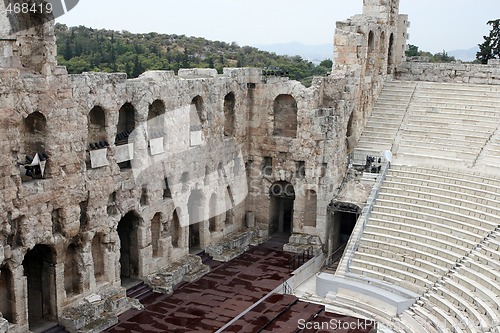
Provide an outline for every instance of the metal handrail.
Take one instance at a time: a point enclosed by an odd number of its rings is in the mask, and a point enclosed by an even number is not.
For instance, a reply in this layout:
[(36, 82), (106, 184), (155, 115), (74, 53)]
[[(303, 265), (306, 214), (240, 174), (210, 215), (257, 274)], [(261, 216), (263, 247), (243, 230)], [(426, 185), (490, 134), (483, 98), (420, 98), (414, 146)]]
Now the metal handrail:
[(290, 272), (298, 268), (313, 257), (313, 255), (314, 251), (313, 246), (310, 246), (301, 253), (295, 255), (288, 261), (288, 265), (289, 271)]
[(334, 251), (329, 257), (326, 261), (325, 266), (328, 266), (338, 261), (342, 256), (347, 246), (347, 243), (344, 243), (344, 244)]

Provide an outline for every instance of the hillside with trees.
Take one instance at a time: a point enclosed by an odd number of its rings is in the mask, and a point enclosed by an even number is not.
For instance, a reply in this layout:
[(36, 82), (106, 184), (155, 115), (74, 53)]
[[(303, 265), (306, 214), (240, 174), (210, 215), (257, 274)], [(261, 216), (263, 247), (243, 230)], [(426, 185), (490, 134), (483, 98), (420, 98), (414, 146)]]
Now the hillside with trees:
[(438, 63), (447, 63), (456, 61), (455, 57), (451, 56), (444, 50), (440, 52), (433, 54), (430, 52), (424, 51), (420, 51), (418, 46), (409, 44), (406, 52), (406, 56), (409, 57), (409, 60), (418, 58), (420, 60), (425, 62)]
[(253, 47), (247, 46), (240, 47), (235, 43), (229, 43), (218, 41), (210, 41), (203, 38), (153, 33), (141, 34), (135, 34), (125, 31), (120, 32), (111, 30), (87, 28), (83, 26), (71, 27), (57, 23), (55, 28), (57, 40), (59, 64), (67, 67), (69, 73), (74, 74), (93, 71), (100, 72), (124, 72), (131, 78), (135, 78), (147, 70), (172, 70), (177, 73), (180, 68), (214, 68), (221, 74), (224, 67), (255, 67), (260, 68), (278, 67), (284, 72), (288, 72), (291, 79), (298, 80), (309, 86), (313, 76), (324, 75), (331, 70), (332, 64), (331, 60), (325, 60), (318, 66), (297, 56), (283, 56), (259, 50)]

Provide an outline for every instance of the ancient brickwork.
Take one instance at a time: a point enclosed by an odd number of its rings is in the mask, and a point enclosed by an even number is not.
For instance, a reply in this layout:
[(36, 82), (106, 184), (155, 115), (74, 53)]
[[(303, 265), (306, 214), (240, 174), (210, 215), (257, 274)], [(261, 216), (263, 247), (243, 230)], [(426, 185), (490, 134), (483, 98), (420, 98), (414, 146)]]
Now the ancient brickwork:
[(395, 74), (395, 79), (410, 81), (448, 82), (461, 83), (479, 84), (500, 85), (500, 65), (488, 65), (470, 64), (456, 63), (436, 64), (426, 63), (408, 62), (401, 65), (397, 70)]
[[(177, 73), (161, 71), (147, 73), (129, 81), (124, 74), (89, 73), (70, 75), (55, 63), (55, 44), (50, 23), (15, 34), (10, 33), (11, 18), (0, 17), (0, 28), (10, 37), (0, 42), (0, 175), (0, 261), (2, 265), (0, 290), (9, 302), (0, 302), (1, 312), (12, 325), (11, 332), (23, 332), (40, 320), (63, 321), (76, 330), (92, 324), (92, 317), (114, 316), (130, 304), (117, 300), (124, 295), (121, 284), (130, 279), (169, 275), (165, 268), (186, 260), (190, 251), (206, 250), (224, 261), (238, 254), (251, 242), (273, 235), (289, 237), (288, 249), (296, 251), (312, 244), (318, 251), (331, 239), (327, 206), (343, 187), (349, 152), (362, 130), (385, 79), (403, 59), (401, 51), (406, 35), (406, 17), (398, 15), (398, 1), (379, 1), (366, 2), (364, 14), (337, 24), (335, 62), (331, 76), (314, 79), (310, 89), (283, 77), (264, 77), (260, 69), (225, 69), (222, 75), (211, 69), (185, 69)], [(77, 322), (78, 308), (86, 312), (85, 321)], [(192, 268), (203, 273), (205, 268)]]

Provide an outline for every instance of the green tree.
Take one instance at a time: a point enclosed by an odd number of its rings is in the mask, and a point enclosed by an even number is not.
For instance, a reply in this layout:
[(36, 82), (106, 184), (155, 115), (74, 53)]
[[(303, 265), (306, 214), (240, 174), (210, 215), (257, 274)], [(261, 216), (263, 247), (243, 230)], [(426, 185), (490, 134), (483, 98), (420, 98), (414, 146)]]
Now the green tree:
[(140, 60), (138, 55), (135, 55), (134, 59), (134, 63), (132, 69), (132, 76), (133, 78), (137, 78), (138, 76), (144, 72), (144, 68)]
[(449, 56), (447, 52), (444, 49), (442, 53), (437, 53), (432, 56), (430, 60), (431, 62), (442, 63), (447, 63), (452, 62), (457, 60), (452, 56)]
[(420, 56), (419, 47), (414, 45), (409, 44), (406, 52), (406, 56), (411, 57)]
[(318, 65), (325, 68), (332, 69), (333, 65), (333, 61), (329, 59), (326, 59), (324, 60)]
[(487, 64), (489, 59), (496, 59), (500, 58), (500, 18), (495, 20), (491, 20), (486, 23), (492, 26), (489, 36), (483, 36), (484, 40), (483, 44), (479, 44), (480, 51), (476, 55), (476, 59), (483, 64)]
[(65, 47), (63, 51), (64, 59), (65, 60), (69, 60), (73, 57), (73, 53), (71, 47), (70, 39), (67, 38), (65, 43)]

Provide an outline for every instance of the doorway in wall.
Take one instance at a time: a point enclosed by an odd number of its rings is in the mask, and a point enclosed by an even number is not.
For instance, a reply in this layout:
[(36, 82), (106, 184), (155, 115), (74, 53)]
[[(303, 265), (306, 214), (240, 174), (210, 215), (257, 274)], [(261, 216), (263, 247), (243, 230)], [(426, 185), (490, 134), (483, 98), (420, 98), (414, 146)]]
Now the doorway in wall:
[(293, 230), (293, 218), (295, 194), (293, 185), (288, 182), (280, 181), (273, 184), (270, 188), (270, 220), (269, 235), (273, 237), (284, 238), (289, 238)]

